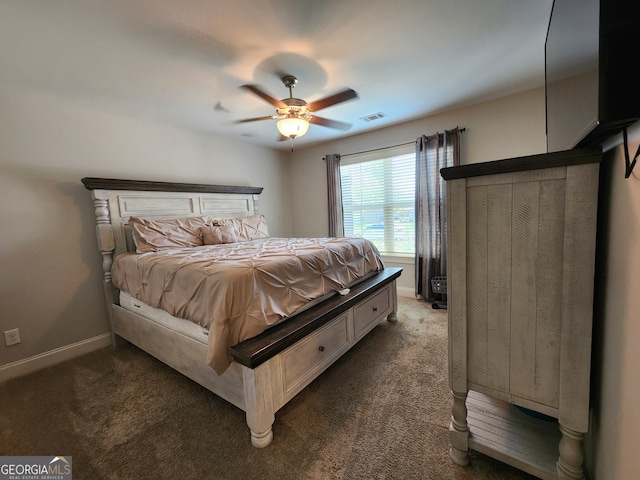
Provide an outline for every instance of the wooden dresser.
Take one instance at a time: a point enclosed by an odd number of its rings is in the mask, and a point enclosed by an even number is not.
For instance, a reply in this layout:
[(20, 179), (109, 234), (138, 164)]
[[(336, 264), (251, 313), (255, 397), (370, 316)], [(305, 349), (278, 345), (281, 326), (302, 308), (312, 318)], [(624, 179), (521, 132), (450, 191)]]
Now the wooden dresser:
[(446, 168), (441, 171), (447, 190), (449, 358), (449, 379), (453, 396), (452, 417), (449, 430), (451, 459), (458, 464), (469, 464), (469, 448), (478, 451), (544, 479), (583, 478), (583, 435), (589, 429), (589, 396), (598, 184), (601, 149), (583, 149)]

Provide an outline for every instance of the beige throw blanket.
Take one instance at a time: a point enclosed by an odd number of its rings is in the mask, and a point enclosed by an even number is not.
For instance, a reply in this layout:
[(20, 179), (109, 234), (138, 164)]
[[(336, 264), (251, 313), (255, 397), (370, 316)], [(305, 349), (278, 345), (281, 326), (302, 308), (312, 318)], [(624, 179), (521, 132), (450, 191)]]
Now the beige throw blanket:
[(385, 268), (378, 251), (370, 241), (360, 238), (264, 238), (244, 242), (187, 248), (176, 248), (142, 254), (128, 253), (120, 255), (115, 259), (112, 270), (113, 283), (118, 288), (151, 306), (165, 310), (174, 316), (193, 321), (209, 330), (207, 363), (219, 374), (223, 373), (231, 362), (229, 347), (258, 334), (287, 317), (310, 301), (345, 287), (371, 272)]

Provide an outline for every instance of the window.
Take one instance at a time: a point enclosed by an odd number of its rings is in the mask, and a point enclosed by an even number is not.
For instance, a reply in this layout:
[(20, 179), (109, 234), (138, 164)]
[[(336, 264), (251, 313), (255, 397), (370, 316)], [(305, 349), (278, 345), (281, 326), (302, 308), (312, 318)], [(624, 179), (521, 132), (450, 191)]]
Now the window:
[(370, 239), (383, 254), (400, 254), (413, 255), (415, 248), (415, 148), (413, 144), (351, 156), (342, 159), (340, 168), (345, 236), (358, 236)]

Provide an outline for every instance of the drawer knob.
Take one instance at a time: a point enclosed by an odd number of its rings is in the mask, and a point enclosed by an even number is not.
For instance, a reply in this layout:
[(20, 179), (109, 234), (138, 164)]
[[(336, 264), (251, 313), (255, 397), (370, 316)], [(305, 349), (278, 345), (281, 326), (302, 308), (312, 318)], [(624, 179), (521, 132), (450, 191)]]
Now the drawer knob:
[(377, 307), (373, 307), (373, 312), (377, 312), (378, 310), (378, 308)]
[(319, 350), (320, 352), (324, 352), (325, 350), (325, 348), (322, 344), (320, 347), (319, 345)]

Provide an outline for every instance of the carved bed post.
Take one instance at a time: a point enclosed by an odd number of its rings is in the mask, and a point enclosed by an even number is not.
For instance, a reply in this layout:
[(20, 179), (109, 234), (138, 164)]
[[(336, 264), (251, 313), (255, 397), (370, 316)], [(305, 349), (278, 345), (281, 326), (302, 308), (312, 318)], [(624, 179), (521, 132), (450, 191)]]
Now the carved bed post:
[(398, 312), (397, 303), (397, 293), (396, 282), (394, 279), (393, 286), (393, 287), (391, 291), (391, 300), (393, 308), (393, 310), (387, 317), (387, 321), (392, 323), (397, 322), (398, 317), (397, 316), (397, 310)]
[(110, 217), (110, 212), (107, 192), (103, 190), (91, 190), (94, 203), (96, 220), (96, 232), (98, 248), (103, 258), (102, 264), (103, 274), (103, 285), (108, 315), (111, 326), (112, 344), (116, 347), (116, 340), (111, 317), (111, 305), (117, 303), (117, 296), (112, 283), (112, 279), (111, 270), (115, 248), (115, 240)]
[(263, 448), (269, 445), (273, 438), (272, 426), (275, 420), (275, 409), (273, 403), (274, 393), (272, 388), (273, 382), (271, 367), (271, 363), (264, 363), (253, 369), (243, 366), (244, 394), (246, 406), (246, 420), (251, 432), (251, 441), (254, 447), (259, 448)]

